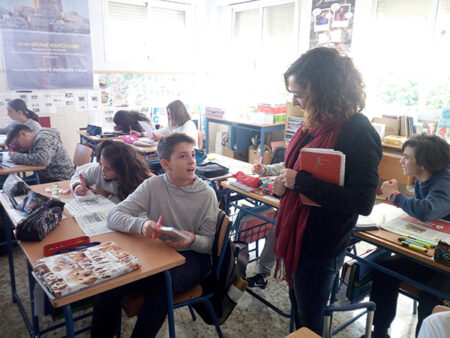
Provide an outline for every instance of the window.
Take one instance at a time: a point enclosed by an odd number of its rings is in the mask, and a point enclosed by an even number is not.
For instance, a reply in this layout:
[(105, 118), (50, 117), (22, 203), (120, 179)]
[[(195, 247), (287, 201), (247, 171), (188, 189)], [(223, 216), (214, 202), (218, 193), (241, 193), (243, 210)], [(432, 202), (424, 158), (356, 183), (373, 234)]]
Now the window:
[(372, 65), (370, 73), (366, 74), (372, 80), (368, 89), (370, 100), (370, 110), (375, 111), (379, 114), (397, 115), (407, 115), (423, 119), (436, 119), (443, 106), (450, 105), (450, 67), (448, 67), (448, 57), (450, 50), (450, 0), (431, 1), (387, 0), (379, 0), (374, 28), (374, 38), (371, 42), (373, 52), (371, 56), (370, 64)]
[(192, 43), (192, 28), (189, 24), (188, 16), (190, 11), (190, 5), (176, 3), (171, 1), (160, 1), (154, 0), (147, 2), (119, 0), (115, 1), (108, 1), (106, 33), (107, 38), (106, 59), (111, 62), (141, 64), (156, 62), (183, 62), (190, 59), (193, 52)]
[(233, 86), (236, 95), (233, 100), (249, 103), (266, 102), (279, 103), (284, 101), (286, 96), (282, 74), (295, 57), (297, 46), (297, 36), (294, 23), (296, 18), (296, 1), (282, 1), (278, 4), (271, 4), (263, 1), (255, 4), (238, 5), (233, 8), (232, 41)]

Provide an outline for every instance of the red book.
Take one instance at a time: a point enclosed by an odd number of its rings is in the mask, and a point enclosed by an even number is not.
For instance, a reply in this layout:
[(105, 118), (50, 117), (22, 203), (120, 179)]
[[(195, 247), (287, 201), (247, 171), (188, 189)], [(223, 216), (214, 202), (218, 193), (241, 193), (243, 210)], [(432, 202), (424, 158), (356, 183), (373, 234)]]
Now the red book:
[[(345, 163), (345, 153), (331, 149), (317, 148), (302, 148), (300, 155), (300, 170), (304, 170), (316, 178), (326, 182), (342, 186), (344, 185)], [(300, 192), (300, 203), (320, 207), (320, 205), (312, 201)]]

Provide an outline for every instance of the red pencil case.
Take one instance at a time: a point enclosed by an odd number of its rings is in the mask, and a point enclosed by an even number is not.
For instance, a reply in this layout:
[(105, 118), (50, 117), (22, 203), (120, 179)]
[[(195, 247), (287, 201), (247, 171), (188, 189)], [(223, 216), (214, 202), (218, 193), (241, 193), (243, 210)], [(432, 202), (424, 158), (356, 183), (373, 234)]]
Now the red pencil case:
[(65, 249), (69, 249), (77, 246), (90, 243), (90, 238), (87, 236), (80, 236), (82, 237), (78, 237), (63, 241), (52, 243), (44, 246), (43, 251), (44, 249), (44, 256), (46, 257), (54, 255), (57, 252)]

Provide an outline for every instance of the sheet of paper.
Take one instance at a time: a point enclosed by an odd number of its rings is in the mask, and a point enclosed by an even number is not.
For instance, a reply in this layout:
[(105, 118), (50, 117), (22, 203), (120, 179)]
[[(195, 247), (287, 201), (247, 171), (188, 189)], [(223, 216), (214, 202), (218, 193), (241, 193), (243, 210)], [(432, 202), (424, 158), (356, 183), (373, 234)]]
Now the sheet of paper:
[(147, 123), (140, 121), (138, 121), (139, 123), (146, 133), (147, 137), (151, 139), (153, 138), (153, 130), (151, 126)]
[(10, 158), (10, 152), (6, 151), (2, 152), (0, 152), (1, 153), (1, 157), (0, 166), (3, 167), (7, 167), (9, 168), (19, 166), (19, 164), (15, 164)]
[(112, 232), (115, 231), (107, 227), (106, 217), (109, 211), (116, 206), (113, 202), (101, 195), (97, 195), (95, 200), (91, 201), (80, 202), (75, 199), (66, 200), (66, 208), (75, 219), (80, 227), (87, 236), (99, 235), (105, 233)]

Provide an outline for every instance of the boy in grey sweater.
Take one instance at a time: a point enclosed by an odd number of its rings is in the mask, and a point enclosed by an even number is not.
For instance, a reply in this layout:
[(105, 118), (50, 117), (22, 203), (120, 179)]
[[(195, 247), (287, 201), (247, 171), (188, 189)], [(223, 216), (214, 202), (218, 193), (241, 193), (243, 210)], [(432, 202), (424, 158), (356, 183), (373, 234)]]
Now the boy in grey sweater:
[(25, 125), (20, 124), (15, 126), (8, 132), (6, 144), (10, 145), (10, 159), (18, 164), (37, 166), (46, 166), (46, 169), (39, 172), (40, 182), (45, 183), (70, 179), (74, 171), (72, 162), (62, 143), (59, 132), (55, 129), (51, 128), (42, 128), (37, 133)]
[[(209, 272), (211, 261), (210, 256), (216, 228), (218, 205), (216, 196), (212, 188), (195, 175), (196, 164), (195, 160), (194, 139), (184, 134), (177, 133), (159, 140), (158, 152), (162, 166), (167, 174), (152, 177), (146, 180), (126, 199), (115, 207), (107, 216), (108, 226), (119, 231), (160, 238), (168, 245), (177, 250), (186, 258), (186, 263), (171, 270), (173, 294), (184, 291), (201, 282)], [(163, 274), (159, 274), (123, 287), (100, 294), (95, 298), (93, 320), (91, 330), (91, 337), (113, 337), (115, 328), (111, 323), (111, 318), (116, 318), (121, 308), (122, 297), (126, 294), (140, 292), (146, 296), (133, 331), (133, 337), (155, 337), (165, 319), (168, 308)], [(157, 225), (159, 217), (163, 216), (161, 225), (174, 227), (188, 236), (189, 240), (175, 240), (164, 235)], [(146, 217), (141, 217), (142, 213), (146, 213)]]

